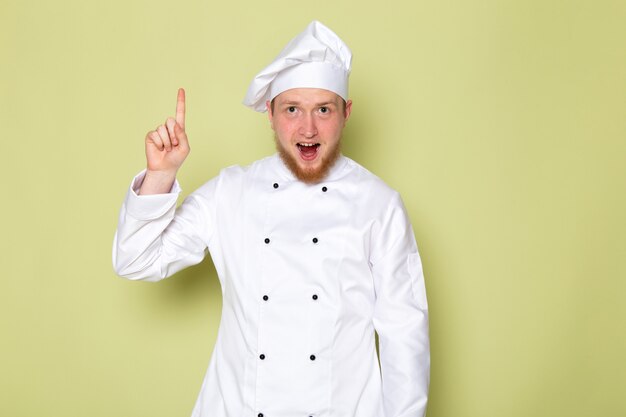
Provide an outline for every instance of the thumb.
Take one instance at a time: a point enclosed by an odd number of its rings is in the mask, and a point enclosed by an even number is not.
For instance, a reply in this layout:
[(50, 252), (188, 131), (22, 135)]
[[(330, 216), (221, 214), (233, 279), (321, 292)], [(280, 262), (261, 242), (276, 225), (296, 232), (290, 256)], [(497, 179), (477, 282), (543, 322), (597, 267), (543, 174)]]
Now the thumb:
[(179, 123), (174, 124), (174, 131), (177, 141), (178, 139), (179, 145), (186, 147), (188, 147), (188, 139), (185, 130), (181, 127)]

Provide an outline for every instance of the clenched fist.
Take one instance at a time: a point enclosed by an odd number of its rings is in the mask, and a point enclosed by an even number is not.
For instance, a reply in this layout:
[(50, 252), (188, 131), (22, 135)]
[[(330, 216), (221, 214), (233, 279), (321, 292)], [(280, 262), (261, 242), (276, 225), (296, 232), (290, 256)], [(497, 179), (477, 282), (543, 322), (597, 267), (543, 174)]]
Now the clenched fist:
[(178, 170), (189, 153), (190, 149), (185, 129), (185, 91), (181, 87), (178, 92), (175, 118), (169, 117), (163, 125), (159, 125), (155, 130), (148, 132), (145, 138), (145, 148), (147, 163), (147, 171), (139, 193), (144, 194), (168, 193), (174, 181)]

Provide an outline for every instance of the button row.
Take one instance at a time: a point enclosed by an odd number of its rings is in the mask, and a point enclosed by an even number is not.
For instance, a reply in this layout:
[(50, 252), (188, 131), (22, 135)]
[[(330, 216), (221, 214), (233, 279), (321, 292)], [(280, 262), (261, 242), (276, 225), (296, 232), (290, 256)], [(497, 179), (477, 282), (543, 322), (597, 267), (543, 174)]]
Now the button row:
[[(316, 244), (320, 241), (319, 240), (317, 237), (313, 237), (315, 238), (312, 238), (312, 242), (315, 244)], [(265, 244), (269, 244), (271, 240), (268, 238), (264, 238), (264, 242)]]
[[(259, 417), (264, 417), (264, 414), (263, 413), (259, 413), (258, 416)], [(311, 415), (310, 415), (307, 417), (315, 417)]]
[[(274, 189), (278, 189), (279, 188), (279, 184), (277, 183), (273, 183), (273, 185), (272, 185)], [(324, 186), (321, 188), (322, 192), (327, 192), (328, 190), (329, 189), (325, 186)]]
[[(314, 361), (316, 358), (317, 357), (313, 354), (311, 354), (309, 358), (310, 358), (311, 361)], [(266, 358), (266, 355), (264, 354), (260, 354), (259, 357), (262, 361), (263, 360)]]
[[(262, 299), (265, 301), (268, 301), (269, 298), (268, 295), (263, 295)], [(312, 297), (313, 300), (317, 300), (318, 299), (318, 295), (317, 294), (313, 294)]]

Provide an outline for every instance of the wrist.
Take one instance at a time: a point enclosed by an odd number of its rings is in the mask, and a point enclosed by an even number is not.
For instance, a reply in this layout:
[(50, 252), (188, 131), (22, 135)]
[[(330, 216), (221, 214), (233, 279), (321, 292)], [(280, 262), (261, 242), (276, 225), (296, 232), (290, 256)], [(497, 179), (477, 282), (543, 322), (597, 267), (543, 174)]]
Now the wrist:
[(145, 177), (151, 177), (154, 179), (168, 179), (175, 178), (177, 173), (177, 169), (171, 170), (155, 170), (148, 168), (146, 170)]
[(169, 193), (176, 179), (176, 171), (156, 171), (148, 169), (145, 175), (139, 190), (139, 195), (156, 194), (164, 194)]

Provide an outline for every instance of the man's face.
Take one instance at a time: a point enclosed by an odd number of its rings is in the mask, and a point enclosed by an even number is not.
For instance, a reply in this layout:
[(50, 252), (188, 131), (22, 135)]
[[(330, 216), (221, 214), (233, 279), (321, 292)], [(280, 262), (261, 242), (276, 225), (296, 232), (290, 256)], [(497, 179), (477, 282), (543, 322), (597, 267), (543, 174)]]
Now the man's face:
[(284, 162), (298, 179), (307, 183), (316, 183), (322, 180), (326, 175), (339, 156), (341, 133), (351, 113), (351, 99), (346, 102), (344, 112), (343, 99), (335, 93), (324, 89), (302, 88), (286, 90), (274, 98), (273, 111), (269, 100), (266, 104), (272, 128), (274, 130), (277, 149)]

